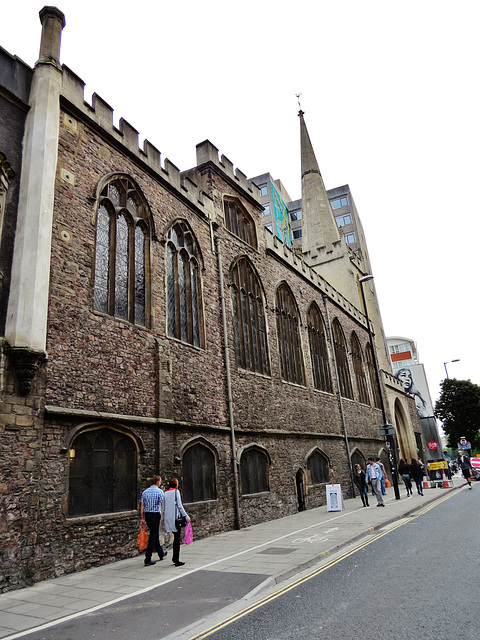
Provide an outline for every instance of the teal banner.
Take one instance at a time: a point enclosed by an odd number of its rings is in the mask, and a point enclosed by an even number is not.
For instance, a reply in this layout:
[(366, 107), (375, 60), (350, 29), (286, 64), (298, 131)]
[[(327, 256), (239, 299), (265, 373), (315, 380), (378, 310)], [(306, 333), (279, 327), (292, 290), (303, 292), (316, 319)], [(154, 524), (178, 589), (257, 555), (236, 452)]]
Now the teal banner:
[(286, 245), (290, 247), (292, 246), (292, 237), (289, 222), (287, 208), (273, 184), (271, 183), (271, 187), (276, 233), (277, 237)]

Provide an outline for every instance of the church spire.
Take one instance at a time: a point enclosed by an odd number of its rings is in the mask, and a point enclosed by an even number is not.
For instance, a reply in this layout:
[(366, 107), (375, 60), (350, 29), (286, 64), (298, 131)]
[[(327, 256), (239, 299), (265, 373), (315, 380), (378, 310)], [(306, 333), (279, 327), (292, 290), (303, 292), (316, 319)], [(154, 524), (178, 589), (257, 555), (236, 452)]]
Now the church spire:
[(300, 109), (298, 114), (300, 119), (301, 159), (302, 209), (302, 250), (306, 258), (312, 265), (331, 258), (334, 250), (336, 254), (341, 245), (341, 237), (333, 214), (320, 170), (315, 155), (304, 120), (304, 112)]

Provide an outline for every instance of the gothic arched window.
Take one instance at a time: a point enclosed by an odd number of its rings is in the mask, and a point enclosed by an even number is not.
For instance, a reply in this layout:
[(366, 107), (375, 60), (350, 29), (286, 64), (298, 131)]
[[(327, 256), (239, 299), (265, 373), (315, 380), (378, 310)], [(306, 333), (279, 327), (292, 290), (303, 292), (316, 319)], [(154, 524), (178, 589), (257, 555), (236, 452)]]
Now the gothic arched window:
[(323, 455), (320, 451), (316, 450), (309, 457), (307, 461), (307, 468), (310, 472), (312, 484), (317, 484), (329, 482), (329, 462), (325, 455)]
[(377, 408), (381, 408), (381, 402), (375, 369), (372, 348), (370, 343), (367, 343), (365, 352), (366, 354), (366, 361), (369, 380), (373, 395), (374, 405)]
[(347, 347), (344, 334), (340, 324), (337, 318), (335, 318), (332, 324), (332, 330), (334, 343), (334, 347), (340, 386), (340, 392), (343, 397), (353, 399), (353, 393), (347, 357)]
[(282, 283), (277, 289), (276, 296), (276, 314), (277, 334), (282, 378), (287, 381), (302, 385), (305, 385), (305, 378), (303, 360), (300, 340), (299, 321), (299, 316), (294, 298), (289, 288), (286, 283)]
[(251, 246), (256, 249), (257, 247), (257, 242), (255, 224), (251, 216), (237, 199), (225, 198), (224, 202), (225, 222), (227, 229)]
[(256, 447), (252, 447), (243, 452), (240, 461), (241, 493), (245, 495), (269, 491), (268, 472), (268, 459), (266, 453), (261, 449)]
[(167, 330), (169, 335), (189, 344), (199, 347), (203, 346), (203, 333), (202, 326), (203, 320), (200, 269), (200, 254), (196, 239), (186, 222), (178, 221), (171, 228), (167, 236)]
[(103, 428), (80, 433), (74, 440), (70, 448), (69, 487), (69, 516), (81, 516), (137, 509), (137, 488), (136, 484), (137, 464), (136, 448), (132, 439), (126, 435), (108, 428)]
[(104, 186), (99, 196), (96, 225), (95, 268), (94, 287), (94, 309), (146, 327), (148, 320), (148, 305), (149, 293), (148, 270), (150, 243), (150, 231), (149, 216), (145, 202), (138, 188), (127, 177), (114, 177)]
[(332, 393), (332, 387), (327, 345), (324, 321), (316, 303), (312, 303), (309, 310), (307, 319), (311, 359), (312, 363), (314, 382), (315, 388)]
[(354, 372), (359, 394), (359, 401), (364, 404), (370, 404), (370, 401), (365, 373), (362, 356), (362, 352), (359, 340), (355, 332), (353, 332), (351, 338), (352, 356)]
[(262, 290), (257, 276), (251, 264), (247, 258), (240, 258), (231, 269), (231, 290), (234, 324), (236, 357), (238, 366), (248, 370), (268, 375), (269, 373), (266, 326)]
[(195, 502), (212, 500), (216, 500), (215, 459), (214, 453), (205, 445), (201, 443), (196, 443), (186, 449), (183, 455), (182, 466), (184, 502)]

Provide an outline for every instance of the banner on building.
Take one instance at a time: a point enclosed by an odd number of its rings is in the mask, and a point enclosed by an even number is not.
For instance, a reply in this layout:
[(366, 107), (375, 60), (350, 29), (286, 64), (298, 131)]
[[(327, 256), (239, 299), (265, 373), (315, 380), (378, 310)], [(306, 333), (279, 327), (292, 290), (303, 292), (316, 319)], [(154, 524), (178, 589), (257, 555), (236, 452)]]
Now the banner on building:
[(433, 408), (423, 365), (421, 364), (412, 364), (394, 371), (394, 375), (403, 383), (405, 392), (414, 398), (419, 417), (424, 418), (433, 416)]
[(278, 238), (286, 245), (290, 247), (292, 246), (292, 237), (289, 222), (287, 208), (272, 182), (270, 183), (272, 196), (273, 208), (275, 224), (275, 232)]

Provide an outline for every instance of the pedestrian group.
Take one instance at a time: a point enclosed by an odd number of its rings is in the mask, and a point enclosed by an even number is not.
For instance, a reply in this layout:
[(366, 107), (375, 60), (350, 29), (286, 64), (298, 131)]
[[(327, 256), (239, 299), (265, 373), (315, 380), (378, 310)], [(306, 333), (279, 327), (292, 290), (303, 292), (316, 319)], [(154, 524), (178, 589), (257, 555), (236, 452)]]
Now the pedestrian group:
[(160, 526), (163, 517), (163, 526), (166, 533), (173, 533), (173, 550), (172, 561), (176, 567), (182, 566), (186, 563), (180, 561), (180, 543), (181, 529), (190, 523), (190, 519), (183, 506), (178, 488), (178, 478), (171, 478), (166, 493), (160, 488), (162, 478), (156, 474), (152, 477), (151, 486), (143, 491), (140, 503), (140, 511), (141, 525), (147, 524), (149, 531), (149, 535), (144, 562), (145, 566), (151, 566), (157, 563), (152, 557), (154, 551), (158, 554), (159, 560), (163, 561), (167, 554), (160, 542)]
[[(377, 501), (377, 507), (384, 507), (385, 505), (383, 498), (386, 494), (386, 486), (390, 486), (387, 476), (385, 467), (378, 456), (377, 458), (369, 457), (367, 463), (366, 468), (364, 471), (359, 463), (355, 464), (354, 469), (354, 479), (359, 491), (363, 506), (366, 507), (370, 506), (368, 501), (369, 489), (369, 484), (373, 495)], [(398, 473), (402, 478), (407, 491), (407, 497), (412, 495), (412, 478), (415, 483), (419, 495), (423, 496), (423, 478), (425, 475), (425, 468), (421, 460), (412, 459), (409, 465), (403, 457), (398, 464)]]

